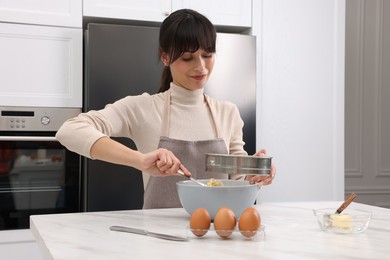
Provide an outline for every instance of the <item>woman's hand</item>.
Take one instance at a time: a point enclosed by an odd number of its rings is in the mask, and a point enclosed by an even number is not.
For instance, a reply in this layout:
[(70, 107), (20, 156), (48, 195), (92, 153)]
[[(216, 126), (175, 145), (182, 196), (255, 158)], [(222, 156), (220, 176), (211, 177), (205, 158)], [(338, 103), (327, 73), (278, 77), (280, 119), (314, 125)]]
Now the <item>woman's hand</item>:
[(163, 148), (160, 148), (154, 151), (143, 155), (142, 164), (142, 170), (152, 175), (157, 176), (180, 175), (176, 172), (180, 169), (184, 172), (186, 176), (190, 177), (192, 175), (188, 170), (171, 151)]
[[(276, 168), (274, 164), (271, 165), (271, 170), (270, 175), (247, 175), (245, 179), (249, 180), (249, 183), (252, 184), (258, 183), (261, 185), (270, 185), (275, 177), (276, 172)], [(260, 150), (253, 155), (255, 156), (265, 156), (266, 154), (266, 150), (264, 149), (262, 149)]]
[(177, 172), (179, 168), (182, 169), (186, 176), (191, 176), (191, 174), (186, 167), (184, 167), (173, 153), (166, 149), (161, 148), (146, 154), (140, 152), (132, 149), (108, 137), (102, 137), (95, 142), (90, 151), (91, 158), (122, 165), (133, 167), (139, 170), (147, 172), (152, 175), (159, 176), (179, 175)]

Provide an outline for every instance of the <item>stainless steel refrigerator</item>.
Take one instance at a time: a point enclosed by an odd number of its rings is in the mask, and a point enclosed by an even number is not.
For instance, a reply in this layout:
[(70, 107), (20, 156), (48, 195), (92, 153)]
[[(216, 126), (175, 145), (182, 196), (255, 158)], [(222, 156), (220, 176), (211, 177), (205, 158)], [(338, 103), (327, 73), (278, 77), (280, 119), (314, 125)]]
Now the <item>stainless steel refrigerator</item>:
[[(101, 109), (106, 105), (128, 95), (137, 95), (146, 92), (153, 94), (159, 90), (162, 65), (158, 56), (158, 40), (159, 28), (111, 24), (89, 23), (85, 29), (84, 98), (83, 111)], [(244, 138), (246, 151), (250, 154), (255, 153), (256, 135), (256, 71), (255, 37), (236, 34), (218, 33), (216, 61), (213, 73), (205, 89), (206, 93), (215, 98), (234, 102), (238, 107), (244, 122)], [(141, 209), (143, 204), (143, 182), (141, 172), (133, 168), (116, 165), (95, 160), (84, 159), (84, 209), (88, 211), (120, 210), (125, 209)], [(116, 138), (122, 143), (135, 149), (134, 143), (130, 140), (122, 138)]]

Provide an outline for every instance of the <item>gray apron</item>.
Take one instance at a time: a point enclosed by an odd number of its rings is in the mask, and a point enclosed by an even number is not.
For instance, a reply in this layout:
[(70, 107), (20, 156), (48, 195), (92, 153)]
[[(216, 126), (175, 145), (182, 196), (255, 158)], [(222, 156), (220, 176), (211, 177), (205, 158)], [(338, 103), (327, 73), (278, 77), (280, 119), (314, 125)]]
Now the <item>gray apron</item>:
[[(205, 153), (209, 153), (228, 154), (224, 140), (221, 137), (219, 129), (216, 123), (213, 109), (210, 107), (209, 102), (205, 96), (206, 101), (210, 110), (217, 134), (217, 139), (196, 141), (187, 141), (168, 138), (169, 131), (170, 109), (170, 97), (171, 93), (168, 93), (163, 110), (162, 123), (162, 135), (159, 142), (159, 148), (164, 148), (170, 150), (191, 173), (194, 178), (199, 179), (211, 179), (209, 178), (225, 179), (229, 178), (227, 174), (213, 174), (205, 172)], [(177, 193), (176, 182), (186, 180), (186, 178), (181, 176), (170, 176), (166, 177), (150, 176), (148, 183), (145, 189), (143, 209), (160, 208), (173, 208), (182, 207)]]

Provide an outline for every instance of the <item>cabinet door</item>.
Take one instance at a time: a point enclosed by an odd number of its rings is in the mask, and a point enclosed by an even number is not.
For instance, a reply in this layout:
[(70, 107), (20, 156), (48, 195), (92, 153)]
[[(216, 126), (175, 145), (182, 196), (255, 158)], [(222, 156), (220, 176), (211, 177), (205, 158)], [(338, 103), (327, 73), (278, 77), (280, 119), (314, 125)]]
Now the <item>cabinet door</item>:
[(147, 21), (158, 22), (162, 22), (171, 11), (171, 1), (167, 0), (134, 0), (130, 1), (126, 0), (83, 0), (83, 16), (110, 18), (132, 20)]
[(0, 80), (0, 104), (3, 106), (25, 106), (82, 108), (82, 29), (53, 27), (47, 26), (27, 25), (0, 23), (0, 69), (1, 73)]
[(0, 0), (0, 21), (7, 22), (22, 23), (33, 24), (48, 25), (72, 27), (82, 28), (82, 0), (16, 0)]
[(179, 9), (186, 8), (193, 9), (201, 13), (206, 16), (216, 25), (222, 26), (226, 26), (251, 27), (252, 7), (252, 0), (211, 0), (213, 1), (205, 0), (172, 0), (172, 12)]

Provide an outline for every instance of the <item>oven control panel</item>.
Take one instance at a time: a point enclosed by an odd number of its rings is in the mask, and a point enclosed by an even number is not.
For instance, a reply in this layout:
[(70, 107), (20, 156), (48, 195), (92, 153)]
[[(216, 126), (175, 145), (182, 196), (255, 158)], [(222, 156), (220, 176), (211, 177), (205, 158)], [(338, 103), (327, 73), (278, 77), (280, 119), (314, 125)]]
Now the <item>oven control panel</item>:
[(77, 116), (82, 110), (78, 108), (46, 108), (16, 107), (0, 107), (0, 131), (57, 131), (64, 122), (68, 119)]

